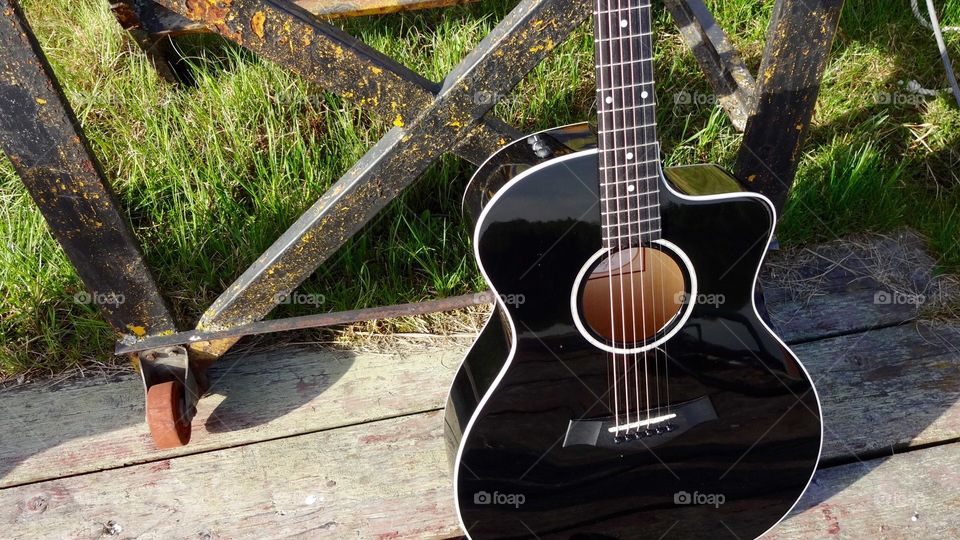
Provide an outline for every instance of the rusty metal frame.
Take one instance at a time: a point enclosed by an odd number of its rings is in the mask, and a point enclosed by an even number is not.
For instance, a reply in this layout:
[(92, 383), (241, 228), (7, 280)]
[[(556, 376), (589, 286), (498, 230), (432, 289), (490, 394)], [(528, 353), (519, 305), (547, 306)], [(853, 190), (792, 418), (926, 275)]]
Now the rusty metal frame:
[[(213, 31), (392, 121), (395, 126), (216, 300), (193, 331), (162, 339), (158, 336), (176, 330), (132, 236), (67, 104), (14, 0), (1, 0), (5, 18), (20, 30), (2, 27), (2, 38), (18, 35), (22, 43), (5, 46), (0, 56), (4, 62), (33, 62), (43, 77), (6, 83), (0, 89), (0, 104), (21, 111), (1, 128), (0, 139), (34, 197), (88, 287), (121, 291), (135, 300), (116, 312), (105, 310), (105, 316), (124, 336), (117, 347), (121, 353), (145, 349), (144, 345), (189, 342), (192, 355), (203, 366), (221, 356), (246, 331), (254, 333), (411, 312), (446, 306), (442, 301), (420, 307), (398, 306), (310, 317), (300, 321), (258, 323), (288, 294), (443, 153), (451, 151), (476, 164), (520, 133), (488, 114), (494, 102), (477, 96), (505, 95), (591, 12), (586, 0), (523, 0), (440, 84), (428, 80), (313, 15), (345, 14), (344, 7), (323, 13), (328, 4), (314, 0), (244, 0), (196, 2), (192, 0), (123, 0), (113, 6), (118, 18), (169, 77), (183, 78), (160, 41), (185, 33)], [(809, 123), (843, 0), (777, 0), (758, 84), (748, 72), (733, 46), (700, 0), (664, 0), (734, 124), (747, 130), (736, 168), (740, 176), (781, 205), (795, 173), (800, 146)], [(103, 202), (62, 213), (63, 195), (52, 190), (61, 183), (69, 188), (83, 182), (85, 196), (97, 195)], [(39, 146), (16, 146), (24, 135), (57, 151), (45, 157)], [(93, 218), (104, 225), (99, 237), (83, 227)], [(32, 104), (14, 88), (29, 88)]]
[[(224, 292), (204, 314), (196, 328), (200, 331), (215, 331), (248, 324), (266, 317), (281, 297), (294, 289), (441, 155), (450, 150), (477, 164), (498, 148), (520, 134), (486, 113), (495, 105), (494, 100), (477, 97), (506, 94), (584, 20), (590, 11), (586, 0), (522, 0), (462, 62), (439, 84), (433, 83), (336, 28), (317, 19), (295, 4), (269, 0), (237, 0), (227, 3), (196, 3), (185, 0), (156, 0), (158, 4), (173, 13), (214, 29), (217, 33), (391, 120), (396, 127), (374, 146)], [(225, 353), (237, 338), (195, 343), (190, 350), (201, 359), (211, 360)]]

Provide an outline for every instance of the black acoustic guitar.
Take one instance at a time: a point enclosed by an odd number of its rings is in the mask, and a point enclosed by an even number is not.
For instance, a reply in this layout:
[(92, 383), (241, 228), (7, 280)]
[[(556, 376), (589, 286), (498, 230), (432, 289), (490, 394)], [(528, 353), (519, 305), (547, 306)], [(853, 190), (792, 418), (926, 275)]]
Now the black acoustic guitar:
[(599, 0), (595, 12), (598, 113), (597, 135), (584, 124), (539, 133), (505, 147), (482, 166), (469, 185), (464, 208), (475, 219), (475, 252), (481, 271), (497, 297), (496, 309), (454, 379), (445, 412), (446, 436), (454, 473), (456, 508), (464, 531), (472, 539), (547, 538), (580, 539), (757, 538), (790, 512), (811, 479), (819, 457), (822, 435), (819, 401), (808, 373), (767, 323), (756, 278), (773, 233), (776, 210), (764, 196), (742, 190), (737, 180), (714, 165), (662, 169), (656, 133), (650, 0)]

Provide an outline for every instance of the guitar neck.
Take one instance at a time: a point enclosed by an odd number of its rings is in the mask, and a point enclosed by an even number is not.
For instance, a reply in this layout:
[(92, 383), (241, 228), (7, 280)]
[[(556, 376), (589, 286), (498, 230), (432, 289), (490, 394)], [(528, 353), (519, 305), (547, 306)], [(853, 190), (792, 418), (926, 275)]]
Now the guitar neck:
[(605, 247), (625, 248), (659, 238), (660, 230), (659, 192), (660, 161), (656, 130), (656, 115), (653, 61), (652, 10), (650, 0), (597, 0), (595, 6), (595, 51), (597, 86), (600, 196), (604, 243)]

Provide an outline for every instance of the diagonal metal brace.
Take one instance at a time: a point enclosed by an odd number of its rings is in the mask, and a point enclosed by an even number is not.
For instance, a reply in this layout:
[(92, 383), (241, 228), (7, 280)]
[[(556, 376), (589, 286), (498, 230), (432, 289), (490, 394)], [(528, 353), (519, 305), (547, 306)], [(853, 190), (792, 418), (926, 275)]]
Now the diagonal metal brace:
[[(442, 154), (482, 128), (481, 118), (495, 105), (494, 100), (476, 98), (507, 93), (581, 23), (590, 14), (590, 5), (584, 0), (524, 0), (449, 74), (435, 99), (424, 105), (415, 118), (399, 113), (396, 126), (362, 158), (308, 210), (246, 271), (224, 293), (201, 318), (198, 329), (218, 330), (260, 320), (277, 305), (279, 298), (293, 290), (346, 241), (360, 229)], [(265, 14), (262, 25), (245, 26), (258, 12), (259, 4), (235, 0), (230, 10), (220, 7), (218, 30), (241, 43), (253, 44), (263, 49), (271, 49), (273, 45), (292, 46), (292, 39), (305, 40), (304, 35), (295, 38), (277, 25), (283, 25), (289, 19)], [(328, 58), (313, 51), (315, 66), (303, 65), (302, 71), (313, 74), (337, 67)], [(391, 95), (404, 86), (393, 76), (386, 80), (378, 80), (380, 95)], [(199, 17), (179, 1), (160, 0), (164, 5), (191, 18)], [(199, 348), (213, 356), (221, 355), (234, 341), (228, 341)], [(352, 53), (344, 49), (338, 61), (347, 61)], [(357, 69), (368, 70), (378, 67), (362, 63)], [(264, 46), (266, 36), (271, 36), (271, 46)], [(304, 55), (305, 62), (310, 62), (311, 55)], [(310, 16), (301, 12), (298, 17), (305, 18)]]
[(105, 319), (117, 332), (134, 338), (176, 331), (174, 319), (151, 274), (131, 228), (62, 90), (17, 1), (0, 0), (0, 101), (0, 149), (6, 154), (88, 291), (77, 295), (74, 300), (98, 305)]

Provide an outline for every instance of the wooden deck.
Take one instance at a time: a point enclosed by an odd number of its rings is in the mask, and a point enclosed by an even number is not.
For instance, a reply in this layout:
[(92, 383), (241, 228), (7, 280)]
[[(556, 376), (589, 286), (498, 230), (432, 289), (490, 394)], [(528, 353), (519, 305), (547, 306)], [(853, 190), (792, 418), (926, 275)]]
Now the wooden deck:
[[(392, 354), (380, 354), (304, 348), (228, 357), (212, 371), (213, 395), (201, 401), (190, 446), (172, 451), (155, 451), (143, 424), (142, 391), (134, 374), (7, 387), (0, 395), (0, 538), (181, 538), (202, 539), (299, 537), (318, 538), (444, 538), (458, 535), (439, 414), (451, 376), (469, 339), (451, 340), (443, 348), (402, 347)], [(831, 245), (791, 256), (775, 255), (765, 274), (769, 307), (775, 322), (816, 380), (826, 421), (822, 468), (794, 513), (771, 533), (771, 538), (960, 538), (960, 331), (960, 322), (930, 321), (946, 282), (931, 276), (932, 262), (917, 239), (906, 234), (849, 245)], [(923, 293), (925, 305), (875, 302), (877, 293)]]

